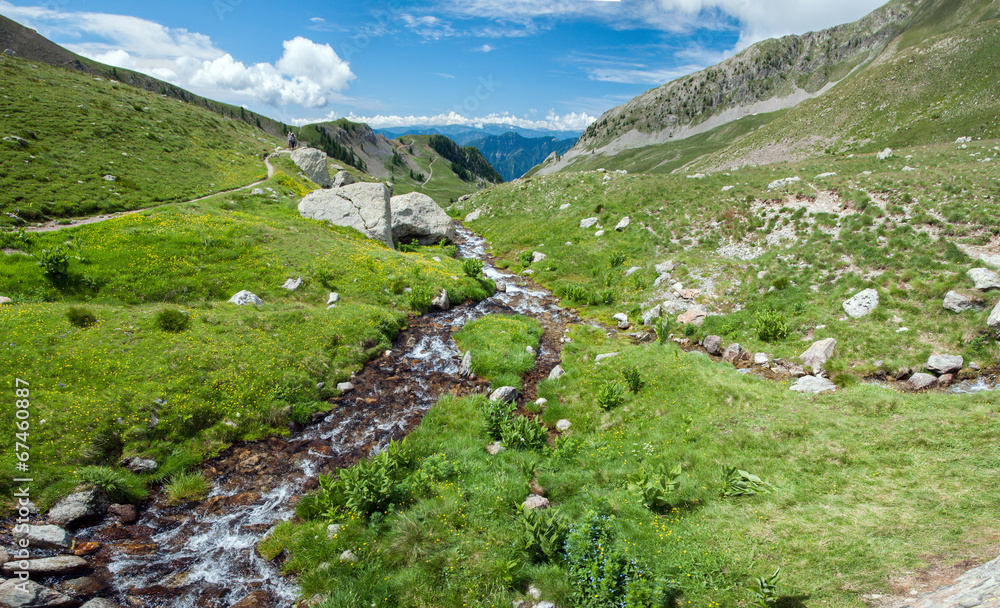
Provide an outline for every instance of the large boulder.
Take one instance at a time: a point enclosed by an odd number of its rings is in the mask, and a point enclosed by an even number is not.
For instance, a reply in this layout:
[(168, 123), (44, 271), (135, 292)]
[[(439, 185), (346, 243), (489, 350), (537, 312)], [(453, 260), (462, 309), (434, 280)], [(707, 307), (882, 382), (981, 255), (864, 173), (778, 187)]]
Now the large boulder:
[(332, 181), (333, 183), (333, 187), (339, 188), (356, 183), (356, 181), (353, 175), (346, 171), (338, 171), (335, 175)]
[(389, 247), (393, 248), (392, 227), (392, 215), (389, 188), (383, 183), (358, 183), (334, 190), (317, 190), (306, 195), (298, 205), (299, 212), (303, 217), (330, 222), (335, 225), (355, 228), (370, 238), (381, 241)]
[(443, 240), (452, 241), (456, 233), (453, 221), (441, 207), (429, 196), (415, 192), (392, 197), (390, 201), (392, 220), (392, 236), (398, 242), (409, 242), (415, 240), (422, 245), (431, 245)]
[(291, 159), (300, 168), (311, 181), (324, 188), (330, 188), (333, 184), (329, 174), (328, 163), (328, 157), (323, 151), (313, 148), (298, 148), (291, 153)]
[(835, 391), (837, 387), (833, 382), (825, 378), (814, 376), (803, 376), (796, 381), (789, 390), (806, 393), (817, 394), (826, 391)]
[(258, 306), (263, 305), (263, 301), (258, 296), (247, 290), (242, 290), (233, 296), (229, 301), (229, 302), (239, 306), (248, 305), (253, 305)]
[(975, 268), (969, 270), (967, 274), (974, 282), (975, 288), (981, 291), (986, 291), (994, 289), (1000, 289), (1000, 276), (995, 272), (989, 269), (983, 268)]
[(994, 331), (999, 341), (1000, 339), (1000, 303), (999, 301), (989, 316), (987, 322), (988, 327)]
[(95, 523), (105, 516), (110, 505), (107, 495), (100, 489), (96, 488), (72, 494), (57, 502), (48, 513), (49, 520), (58, 525), (74, 528), (86, 524)]
[(964, 364), (964, 360), (962, 356), (944, 355), (935, 355), (929, 357), (928, 361), (924, 366), (931, 372), (939, 375), (954, 374), (961, 370)]
[(983, 307), (973, 300), (962, 294), (955, 291), (949, 291), (946, 295), (943, 302), (943, 307), (952, 312), (960, 313), (972, 310), (978, 310)]
[(79, 605), (80, 601), (43, 586), (31, 580), (21, 580), (14, 578), (0, 584), (0, 607), (7, 608), (66, 608)]
[(816, 342), (800, 356), (801, 361), (810, 367), (814, 370), (819, 370), (832, 357), (837, 341), (831, 337), (827, 339)]
[(843, 308), (848, 315), (853, 318), (860, 318), (872, 312), (879, 305), (879, 295), (877, 291), (873, 289), (865, 289), (843, 303)]

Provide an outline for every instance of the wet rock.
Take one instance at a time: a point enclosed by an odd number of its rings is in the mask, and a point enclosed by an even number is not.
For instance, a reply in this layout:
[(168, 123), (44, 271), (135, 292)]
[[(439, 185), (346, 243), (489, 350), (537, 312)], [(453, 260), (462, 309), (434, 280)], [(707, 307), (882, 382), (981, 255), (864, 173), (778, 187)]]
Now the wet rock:
[(273, 599), (268, 592), (261, 590), (257, 590), (230, 606), (230, 608), (269, 608), (274, 605)]
[(796, 381), (790, 388), (790, 390), (799, 392), (816, 394), (827, 391), (836, 391), (836, 385), (827, 379), (821, 377), (811, 376), (803, 376)]
[(137, 510), (135, 506), (130, 504), (114, 504), (109, 507), (108, 514), (118, 517), (121, 522), (126, 525), (134, 523), (138, 518)]
[(153, 472), (157, 470), (159, 465), (155, 459), (143, 458), (135, 456), (121, 459), (119, 465), (134, 473), (140, 474)]
[(293, 292), (299, 289), (303, 283), (303, 279), (300, 277), (294, 279), (290, 278), (286, 280), (286, 282), (281, 286), (285, 289)]
[(505, 386), (498, 388), (490, 394), (489, 401), (494, 402), (500, 401), (503, 402), (513, 402), (517, 399), (518, 392), (516, 388), (511, 386)]
[(548, 377), (549, 380), (558, 380), (564, 376), (566, 372), (561, 365), (556, 365), (551, 371)]
[(724, 361), (735, 365), (741, 360), (745, 352), (737, 342), (728, 346), (724, 352), (722, 357)]
[(451, 306), (450, 300), (446, 290), (442, 289), (438, 296), (434, 298), (432, 302), (432, 306), (440, 310), (449, 310)]
[(0, 546), (0, 566), (10, 561), (10, 557), (6, 549)]
[(692, 307), (678, 317), (677, 321), (682, 324), (692, 324), (696, 326), (701, 326), (707, 317), (707, 311), (701, 307)]
[(761, 366), (765, 366), (769, 365), (770, 361), (770, 356), (766, 353), (756, 353), (754, 356), (754, 361), (755, 365)]
[(955, 375), (953, 374), (945, 374), (938, 378), (939, 386), (945, 388), (950, 387), (954, 383)]
[(54, 585), (55, 589), (66, 594), (74, 597), (89, 596), (94, 596), (104, 591), (108, 586), (107, 582), (97, 577), (91, 576), (70, 579)]
[(472, 356), (471, 351), (467, 351), (463, 357), (460, 367), (459, 372), (459, 376), (465, 378), (472, 376), (471, 363), (472, 365)]
[(944, 355), (935, 355), (930, 356), (924, 367), (936, 375), (953, 374), (961, 370), (964, 364), (964, 358), (960, 356)]
[(548, 508), (550, 503), (545, 497), (535, 494), (530, 494), (522, 505), (522, 509), (526, 511), (533, 510), (538, 510)]
[(960, 313), (972, 310), (980, 310), (982, 306), (966, 296), (955, 291), (949, 291), (946, 295), (943, 302), (943, 307), (952, 312)]
[(31, 580), (10, 579), (0, 584), (0, 607), (7, 608), (67, 608), (79, 605), (79, 601), (63, 594), (43, 586)]
[(89, 568), (88, 561), (76, 556), (58, 556), (55, 557), (9, 562), (3, 566), (3, 571), (6, 576), (11, 576), (15, 570), (21, 570), (29, 572), (34, 577), (39, 577), (72, 574)]
[(619, 355), (618, 352), (602, 354), (597, 355), (595, 359), (595, 364), (598, 364), (605, 360)]
[(909, 390), (914, 391), (927, 390), (932, 389), (937, 387), (939, 383), (938, 379), (932, 375), (924, 373), (917, 373), (912, 375), (906, 383), (905, 387)]
[(507, 283), (503, 282), (500, 282), (496, 283), (496, 289), (498, 293), (506, 293), (507, 291)]
[(625, 216), (617, 224), (614, 229), (619, 232), (623, 231), (630, 226), (631, 221), (629, 216)]
[(708, 335), (703, 341), (703, 346), (710, 355), (717, 356), (722, 353), (722, 337), (715, 335)]
[(94, 523), (104, 517), (110, 505), (110, 501), (102, 490), (96, 488), (69, 495), (58, 502), (48, 513), (49, 520), (58, 525), (74, 528), (90, 523)]
[(345, 550), (340, 556), (340, 562), (357, 562), (358, 560), (357, 556), (353, 552), (349, 550)]
[(865, 289), (843, 303), (843, 308), (850, 318), (860, 318), (872, 312), (879, 305), (879, 295), (877, 291), (873, 289)]
[(258, 306), (263, 305), (263, 301), (258, 296), (247, 290), (242, 290), (233, 296), (228, 302), (239, 306), (252, 305)]
[(811, 345), (805, 352), (800, 355), (800, 358), (804, 364), (810, 367), (814, 370), (820, 370), (825, 363), (832, 357), (837, 342), (834, 338), (829, 338), (824, 340), (818, 341)]
[(40, 526), (28, 525), (26, 530), (22, 534), (14, 533), (15, 538), (20, 539), (27, 539), (29, 546), (35, 547), (41, 549), (67, 549), (71, 547), (73, 543), (73, 536), (67, 530), (55, 525), (44, 525)]
[(123, 608), (121, 605), (106, 599), (102, 598), (96, 598), (89, 601), (79, 608)]
[(582, 229), (588, 229), (598, 225), (599, 219), (598, 217), (590, 217), (592, 218), (587, 218), (580, 221), (579, 227)]
[(100, 543), (93, 542), (85, 542), (75, 546), (73, 550), (73, 555), (78, 556), (85, 556), (95, 554), (101, 547)]
[(349, 382), (343, 382), (337, 384), (337, 390), (342, 394), (344, 394), (354, 390), (355, 386)]
[(496, 455), (506, 450), (506, 448), (501, 442), (497, 441), (487, 445), (486, 450), (490, 455)]
[(556, 427), (559, 431), (564, 432), (571, 428), (571, 422), (567, 419), (561, 419), (556, 423)]
[(968, 276), (973, 280), (976, 289), (982, 291), (987, 291), (995, 289), (1000, 289), (1000, 276), (995, 272), (986, 268), (974, 268), (967, 272)]

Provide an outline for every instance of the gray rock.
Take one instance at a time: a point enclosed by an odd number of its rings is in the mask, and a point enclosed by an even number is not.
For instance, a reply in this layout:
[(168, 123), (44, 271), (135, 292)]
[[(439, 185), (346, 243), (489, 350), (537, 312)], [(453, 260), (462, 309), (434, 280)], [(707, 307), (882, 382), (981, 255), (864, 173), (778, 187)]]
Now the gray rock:
[(837, 342), (834, 338), (829, 338), (816, 342), (800, 355), (800, 358), (804, 364), (810, 367), (814, 370), (820, 370), (825, 363), (832, 357)]
[(12, 303), (12, 299), (8, 297), (2, 296), (0, 296), (0, 305), (8, 304)]
[(438, 296), (434, 298), (432, 302), (432, 306), (438, 309), (443, 310), (449, 310), (451, 306), (450, 300), (446, 290), (442, 289)]
[(534, 348), (530, 346), (526, 346), (526, 352), (532, 356), (534, 358), (537, 354)]
[(498, 293), (506, 293), (507, 291), (507, 283), (505, 282), (500, 282), (496, 283), (496, 289)]
[(598, 225), (599, 219), (598, 217), (590, 217), (592, 218), (587, 218), (580, 221), (579, 227), (582, 229), (588, 229)]
[(303, 283), (303, 279), (300, 277), (294, 279), (290, 278), (282, 285), (283, 288), (290, 291), (296, 291), (300, 288)]
[(837, 386), (826, 378), (812, 376), (801, 376), (789, 389), (798, 392), (817, 394), (826, 391), (835, 391)]
[(605, 360), (619, 355), (618, 352), (602, 354), (597, 355), (595, 359), (595, 364), (598, 364)]
[(979, 310), (983, 308), (971, 299), (955, 291), (949, 291), (946, 295), (943, 302), (943, 307), (947, 310), (958, 313), (965, 312), (971, 310)]
[(954, 580), (952, 584), (942, 587), (913, 599), (906, 605), (910, 608), (997, 608), (1000, 604), (1000, 557), (983, 565), (969, 570)]
[(561, 419), (556, 423), (556, 427), (559, 431), (564, 432), (570, 429), (573, 424), (567, 419)]
[(102, 490), (96, 488), (69, 495), (56, 503), (48, 513), (49, 520), (55, 524), (72, 528), (91, 523), (95, 523), (105, 516), (110, 505), (108, 498)]
[(337, 383), (337, 389), (339, 393), (343, 394), (351, 391), (356, 387), (352, 383), (348, 382)]
[(336, 173), (332, 180), (333, 187), (338, 188), (350, 185), (356, 183), (354, 176), (348, 172), (343, 170)]
[(744, 351), (738, 343), (734, 343), (729, 345), (724, 352), (722, 357), (724, 361), (734, 364), (738, 363), (742, 358), (744, 354)]
[(939, 383), (938, 379), (932, 375), (924, 373), (917, 373), (912, 375), (906, 383), (905, 387), (910, 390), (915, 391), (932, 389), (937, 387)]
[(526, 511), (544, 509), (548, 508), (550, 503), (545, 497), (535, 494), (531, 494), (526, 499), (522, 505), (522, 509)]
[(339, 558), (341, 562), (357, 562), (357, 556), (353, 552), (348, 549), (341, 553), (340, 558)]
[(134, 473), (140, 474), (153, 472), (157, 470), (159, 465), (154, 459), (144, 458), (134, 456), (121, 459), (119, 465)]
[(946, 355), (939, 355), (935, 354), (930, 356), (924, 367), (936, 375), (954, 374), (961, 370), (964, 365), (964, 358), (960, 356)]
[(82, 605), (80, 608), (123, 608), (121, 605), (106, 599), (102, 598), (95, 598)]
[(328, 540), (333, 540), (339, 533), (341, 529), (341, 524), (329, 524), (327, 527), (327, 536)]
[(989, 269), (983, 268), (975, 268), (969, 270), (967, 274), (974, 282), (975, 288), (981, 291), (986, 291), (994, 289), (1000, 289), (1000, 276), (995, 272)]
[(548, 377), (549, 380), (558, 380), (563, 377), (566, 373), (564, 369), (561, 365), (556, 365), (551, 371)]
[(547, 399), (543, 398), (539, 398), (535, 401), (535, 405), (539, 406), (539, 407), (543, 408), (547, 405), (548, 401)]
[(135, 522), (138, 518), (138, 513), (136, 507), (130, 504), (112, 504), (109, 508), (108, 513), (110, 515), (118, 517), (122, 523), (127, 525)]
[(624, 276), (628, 277), (643, 269), (640, 267), (630, 267), (629, 269), (625, 271)]
[(460, 377), (468, 377), (472, 376), (471, 363), (472, 365), (472, 356), (471, 351), (467, 351), (463, 357), (460, 367), (459, 374)]
[(631, 222), (630, 217), (624, 216), (619, 222), (614, 229), (619, 232), (624, 230), (629, 227)]
[(6, 549), (0, 546), (0, 566), (10, 561), (10, 557)]
[(642, 321), (644, 326), (650, 326), (654, 324), (656, 320), (660, 318), (662, 314), (662, 306), (657, 305), (642, 315)]
[(877, 291), (873, 289), (865, 289), (843, 303), (843, 308), (848, 315), (853, 318), (860, 318), (872, 312), (879, 305), (879, 296)]
[(613, 317), (614, 320), (618, 322), (619, 329), (624, 330), (628, 329), (630, 325), (627, 315), (624, 313), (616, 313)]
[(532, 253), (531, 262), (532, 264), (543, 261), (548, 257), (543, 253), (536, 251)]
[(469, 213), (465, 216), (464, 221), (468, 222), (473, 221), (480, 219), (482, 215), (482, 211), (480, 209), (476, 209)]
[(718, 356), (722, 351), (722, 337), (715, 335), (708, 335), (703, 341), (703, 345), (708, 353), (714, 356)]
[(595, 232), (595, 237), (602, 237), (605, 233), (606, 232), (602, 229)]
[(885, 149), (876, 154), (878, 160), (885, 160), (889, 158), (893, 155), (893, 150), (890, 148), (885, 148)]
[(27, 530), (24, 534), (14, 534), (15, 538), (19, 539), (26, 538), (30, 546), (42, 549), (69, 549), (72, 545), (73, 541), (73, 537), (67, 530), (55, 525), (42, 525), (40, 526), (28, 525)]
[(81, 557), (65, 555), (53, 557), (20, 561), (13, 561), (3, 565), (3, 571), (6, 576), (11, 576), (16, 570), (23, 570), (36, 577), (53, 576), (70, 574), (88, 569), (90, 564)]
[(40, 585), (32, 580), (11, 579), (0, 584), (0, 607), (5, 608), (67, 608), (79, 605), (79, 601), (75, 599)]
[(263, 305), (263, 301), (257, 296), (251, 292), (246, 290), (243, 290), (234, 295), (228, 302), (239, 306), (250, 305), (258, 306)]
[(456, 232), (454, 222), (443, 209), (429, 196), (415, 192), (392, 197), (390, 201), (392, 220), (392, 235), (396, 242), (411, 242), (415, 240), (422, 245), (432, 245), (444, 240), (453, 242)]
[(1000, 339), (1000, 302), (998, 302), (989, 316), (987, 322), (988, 327), (994, 331), (999, 341)]
[(761, 352), (754, 355), (754, 363), (759, 366), (766, 366), (770, 364), (770, 356), (766, 353)]
[(328, 306), (338, 303), (340, 299), (339, 293), (335, 292), (330, 292), (327, 303)]
[(536, 604), (535, 608), (556, 608), (555, 604), (553, 602), (549, 601), (543, 601)]
[(489, 401), (494, 402), (500, 401), (503, 402), (514, 402), (518, 394), (517, 388), (508, 386), (498, 388), (490, 394)]
[(330, 188), (333, 184), (329, 174), (328, 161), (328, 157), (323, 151), (313, 148), (299, 148), (291, 152), (291, 159), (305, 174), (311, 181), (324, 188)]
[(672, 260), (668, 260), (655, 266), (657, 273), (661, 275), (668, 274), (678, 267), (680, 265)]
[(317, 190), (306, 195), (298, 205), (299, 214), (304, 217), (329, 222), (335, 225), (354, 228), (369, 238), (381, 241), (389, 247), (393, 248), (392, 231), (392, 218), (390, 192), (387, 186), (381, 183), (358, 183), (334, 190)]

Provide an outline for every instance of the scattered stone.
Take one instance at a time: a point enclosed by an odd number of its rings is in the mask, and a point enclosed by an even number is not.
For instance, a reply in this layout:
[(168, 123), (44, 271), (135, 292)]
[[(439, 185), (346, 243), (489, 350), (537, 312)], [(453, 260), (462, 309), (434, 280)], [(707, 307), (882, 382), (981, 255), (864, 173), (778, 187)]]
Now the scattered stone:
[(94, 523), (104, 517), (108, 510), (110, 503), (105, 493), (101, 490), (96, 488), (69, 495), (56, 503), (48, 513), (49, 520), (58, 525), (74, 528), (85, 524)]
[(538, 603), (535, 607), (536, 608), (556, 608), (555, 604), (553, 602), (549, 601), (543, 601)]
[(827, 391), (836, 391), (836, 385), (829, 380), (825, 378), (814, 376), (802, 376), (789, 389), (799, 392), (816, 394)]
[(843, 308), (850, 318), (860, 318), (872, 312), (879, 305), (879, 293), (874, 289), (865, 289), (843, 303)]
[(595, 232), (595, 237), (602, 237), (605, 233), (606, 232), (602, 229)]
[(605, 360), (616, 356), (620, 353), (615, 352), (611, 353), (601, 354), (597, 355), (595, 359), (595, 364), (598, 364)]
[(486, 447), (486, 451), (491, 455), (496, 455), (506, 450), (506, 448), (501, 442), (497, 441), (490, 444)]
[[(91, 576), (78, 577), (80, 578), (69, 579), (58, 583), (55, 587), (59, 591), (73, 597), (90, 596), (96, 595), (104, 591), (108, 587), (108, 583), (102, 578)], [(88, 602), (85, 606), (89, 606), (92, 608), (121, 608), (120, 605), (104, 600), (105, 604)]]
[(593, 218), (588, 218), (581, 220), (579, 227), (582, 229), (588, 229), (598, 225), (599, 219), (598, 217), (591, 217)]
[(303, 283), (303, 278), (299, 277), (295, 279), (288, 278), (282, 286), (285, 289), (293, 292), (299, 289)]
[(479, 208), (465, 215), (464, 221), (467, 222), (478, 220), (482, 216), (482, 212)]
[(955, 291), (949, 291), (944, 298), (943, 307), (947, 310), (957, 313), (961, 313), (971, 310), (979, 310), (983, 308), (971, 299)]
[(0, 546), (0, 566), (10, 561), (10, 557), (6, 549)]
[(496, 284), (496, 289), (498, 293), (506, 293), (507, 291), (507, 283), (505, 282), (500, 282)]
[(254, 591), (229, 607), (230, 608), (267, 608), (274, 605), (273, 600), (269, 592), (259, 589)]
[(767, 188), (772, 190), (782, 188), (793, 183), (801, 181), (801, 178), (795, 176), (772, 181)]
[(467, 378), (472, 376), (471, 363), (472, 365), (472, 358), (471, 351), (467, 351), (463, 357), (460, 367), (459, 372), (459, 377)]
[(989, 316), (987, 322), (988, 327), (994, 331), (998, 340), (1000, 340), (1000, 303), (999, 301)]
[(893, 150), (890, 148), (886, 148), (877, 154), (877, 160), (885, 160), (889, 158), (893, 155)]
[(951, 386), (954, 382), (955, 374), (945, 374), (938, 378), (939, 382), (939, 386), (946, 388)]
[(561, 419), (556, 423), (556, 427), (559, 431), (564, 432), (568, 430), (572, 426), (571, 422), (567, 419)]
[(438, 309), (443, 310), (447, 310), (451, 308), (451, 303), (446, 290), (443, 288), (436, 298), (432, 302), (432, 306)]
[(932, 375), (924, 373), (917, 373), (912, 375), (906, 384), (906, 388), (913, 391), (916, 391), (932, 389), (937, 387), (939, 383), (938, 379)]
[(411, 242), (415, 240), (422, 245), (432, 245), (444, 240), (453, 241), (456, 233), (455, 225), (449, 215), (429, 196), (415, 191), (404, 195), (395, 196), (390, 199), (392, 230), (392, 236), (398, 242)]
[(631, 221), (629, 216), (624, 216), (615, 227), (615, 231), (619, 231), (619, 232), (623, 231), (630, 226)]
[(228, 302), (239, 306), (250, 305), (260, 306), (265, 303), (257, 296), (251, 292), (246, 290), (243, 290), (234, 295)]
[(537, 353), (536, 352), (534, 348), (530, 346), (526, 346), (526, 352), (532, 356), (535, 357)]
[(498, 388), (490, 394), (489, 401), (494, 402), (500, 401), (503, 402), (513, 402), (517, 399), (518, 392), (516, 388), (511, 386), (505, 386)]
[(668, 260), (655, 266), (656, 272), (661, 275), (670, 273), (680, 265), (672, 260)]
[(261, 188), (256, 188), (251, 191), (251, 196), (261, 196), (265, 195), (265, 191)]
[(815, 179), (822, 179), (824, 178), (837, 176), (837, 172), (825, 172), (827, 173), (823, 173), (816, 176)]
[(832, 338), (828, 338), (814, 343), (808, 350), (799, 356), (804, 364), (810, 367), (815, 371), (820, 369), (832, 356), (838, 341)]
[(333, 540), (339, 533), (341, 529), (341, 524), (330, 524), (327, 528), (327, 536), (328, 540)]
[(535, 401), (535, 405), (539, 406), (540, 407), (544, 407), (548, 404), (548, 400), (544, 398), (540, 398)]
[(138, 515), (136, 507), (130, 504), (114, 504), (109, 507), (108, 514), (118, 517), (122, 524), (129, 525), (134, 523), (138, 520)]
[(640, 267), (632, 267), (625, 271), (624, 276), (626, 277), (630, 277), (630, 276), (643, 269)]
[(613, 317), (614, 320), (618, 322), (619, 329), (624, 330), (628, 329), (630, 325), (627, 315), (624, 313), (616, 313)]
[[(27, 530), (20, 534), (15, 532), (14, 537), (19, 540), (26, 538), (30, 546), (42, 549), (69, 549), (73, 543), (73, 536), (67, 530), (55, 525), (44, 525), (38, 526), (32, 525), (28, 525)], [(13, 529), (17, 530), (17, 526)]]
[(115, 182), (117, 178), (113, 175), (107, 174), (109, 175), (104, 175), (103, 178), (104, 180), (110, 182)]
[(329, 174), (328, 159), (326, 153), (315, 148), (299, 148), (291, 152), (291, 159), (305, 174), (310, 180), (323, 188), (330, 188), (333, 184)]
[(658, 305), (643, 314), (642, 321), (644, 326), (650, 326), (654, 324), (655, 320), (659, 319), (662, 313), (662, 306)]
[(570, 203), (563, 203), (559, 208), (560, 211), (568, 209), (572, 206), (571, 205)]
[(531, 262), (533, 264), (544, 260), (548, 257), (543, 253), (537, 251), (532, 253)]
[(3, 566), (3, 571), (6, 576), (11, 576), (15, 570), (27, 571), (31, 575), (44, 577), (71, 574), (89, 568), (88, 562), (80, 557), (67, 555), (54, 557), (9, 562)]
[(759, 366), (766, 366), (770, 364), (770, 356), (766, 353), (761, 352), (754, 355), (754, 363)]
[(355, 386), (349, 382), (342, 382), (337, 384), (337, 389), (340, 394), (344, 394), (354, 390)]
[(7, 608), (67, 608), (79, 605), (79, 601), (63, 594), (42, 586), (31, 580), (10, 579), (0, 584), (0, 607)]
[(393, 248), (392, 227), (392, 217), (389, 188), (383, 183), (357, 183), (334, 190), (316, 190), (306, 195), (299, 203), (298, 210), (303, 217), (329, 222), (335, 225), (354, 228), (369, 238), (381, 241), (389, 248)]
[(154, 472), (158, 469), (159, 465), (155, 459), (143, 458), (136, 456), (121, 459), (119, 462), (119, 466), (121, 466), (133, 473), (141, 474)]
[(986, 268), (975, 268), (970, 270), (966, 273), (974, 282), (976, 290), (987, 291), (994, 289), (1000, 289), (1000, 276), (995, 272)]
[(964, 364), (964, 358), (960, 356), (946, 355), (935, 355), (930, 356), (924, 367), (936, 375), (954, 374), (960, 371)]
[(733, 343), (727, 347), (722, 356), (723, 360), (734, 365), (740, 361), (744, 354), (744, 351), (738, 343)]
[(549, 380), (558, 380), (563, 377), (566, 373), (564, 369), (561, 365), (556, 365), (551, 371), (548, 377)]
[(356, 183), (354, 176), (348, 172), (343, 170), (337, 172), (332, 179), (332, 184), (336, 189)]
[(536, 600), (540, 599), (541, 592), (535, 585), (529, 586), (527, 594), (531, 597)]
[(689, 323), (698, 326), (702, 325), (707, 317), (707, 311), (701, 307), (692, 307), (678, 317), (677, 321), (682, 324), (687, 324)]
[(339, 293), (335, 292), (330, 292), (327, 303), (328, 306), (338, 303), (340, 299)]
[(357, 556), (353, 552), (349, 550), (345, 550), (340, 556), (340, 562), (357, 562)]
[(703, 345), (709, 355), (718, 356), (722, 353), (722, 337), (715, 335), (708, 335), (703, 341)]
[(522, 505), (522, 509), (526, 511), (533, 510), (538, 510), (548, 508), (550, 503), (545, 497), (534, 494), (530, 494)]

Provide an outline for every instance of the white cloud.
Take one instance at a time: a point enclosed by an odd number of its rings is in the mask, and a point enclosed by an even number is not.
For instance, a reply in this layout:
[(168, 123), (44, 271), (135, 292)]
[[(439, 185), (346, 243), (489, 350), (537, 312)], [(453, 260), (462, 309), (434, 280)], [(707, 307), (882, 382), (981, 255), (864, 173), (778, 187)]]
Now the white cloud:
[(134, 17), (98, 13), (64, 12), (43, 7), (15, 7), (4, 0), (0, 0), (0, 11), (47, 37), (78, 41), (64, 44), (70, 50), (103, 63), (144, 72), (206, 96), (240, 103), (250, 100), (277, 106), (300, 104), (307, 107), (324, 107), (355, 78), (347, 61), (342, 60), (330, 46), (299, 37), (283, 42), (283, 56), (275, 63), (244, 64), (215, 46), (208, 36)]
[[(597, 119), (597, 117), (582, 113), (573, 112), (561, 115), (556, 114), (554, 110), (550, 110), (543, 121), (514, 116), (508, 113), (495, 113), (480, 117), (467, 117), (453, 111), (446, 114), (440, 114), (433, 116), (405, 116), (391, 115), (357, 116), (351, 113), (347, 118), (352, 121), (365, 123), (374, 128), (380, 128), (404, 126), (450, 126), (457, 125), (481, 128), (485, 125), (500, 125), (530, 129), (562, 131), (582, 131)], [(321, 118), (303, 118), (291, 119), (290, 123), (299, 126), (312, 123), (330, 121), (340, 118), (334, 111)]]
[(485, 44), (473, 50), (476, 52), (489, 53), (497, 48), (489, 44)]

